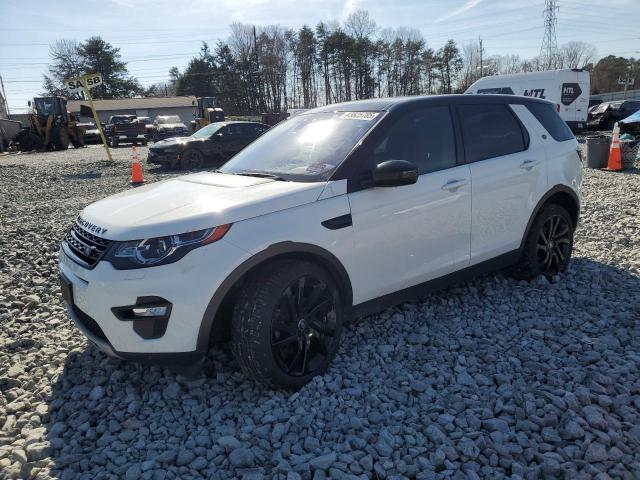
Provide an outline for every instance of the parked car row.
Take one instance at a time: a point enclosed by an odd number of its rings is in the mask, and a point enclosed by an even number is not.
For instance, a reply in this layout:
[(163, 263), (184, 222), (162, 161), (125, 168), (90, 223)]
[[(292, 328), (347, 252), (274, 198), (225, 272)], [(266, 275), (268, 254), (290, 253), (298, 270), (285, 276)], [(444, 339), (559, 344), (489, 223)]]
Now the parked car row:
[[(111, 117), (107, 123), (102, 126), (103, 130), (108, 141), (115, 148), (121, 143), (138, 143), (145, 144), (145, 141), (155, 141), (176, 136), (184, 136), (189, 134), (189, 129), (177, 115), (167, 115), (157, 116), (154, 121), (149, 117), (138, 116), (134, 115), (116, 115)], [(88, 122), (85, 137), (85, 143), (98, 143), (101, 141), (99, 129), (94, 123)]]
[[(148, 162), (170, 168), (180, 168), (185, 169), (200, 168), (207, 164), (221, 165), (270, 128), (268, 125), (255, 122), (223, 122), (211, 123), (190, 135), (187, 127), (178, 116), (158, 116), (151, 125), (149, 117), (137, 117), (133, 115), (119, 115), (110, 117), (109, 122), (102, 127), (108, 143), (113, 149), (124, 143), (146, 145), (150, 138), (155, 142), (149, 149)], [(85, 143), (101, 143), (100, 132), (96, 125), (89, 123), (85, 135)]]
[(587, 124), (589, 130), (610, 130), (614, 127), (615, 123), (628, 117), (640, 110), (640, 100), (620, 100), (614, 101), (603, 102), (590, 108), (589, 110)]

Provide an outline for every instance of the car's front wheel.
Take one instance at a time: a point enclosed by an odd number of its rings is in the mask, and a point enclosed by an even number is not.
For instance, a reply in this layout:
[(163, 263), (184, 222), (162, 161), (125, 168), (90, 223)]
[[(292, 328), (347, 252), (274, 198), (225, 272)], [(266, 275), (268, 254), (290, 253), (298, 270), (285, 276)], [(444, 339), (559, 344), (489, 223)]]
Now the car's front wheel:
[(203, 154), (199, 151), (195, 149), (191, 148), (183, 152), (181, 156), (180, 163), (182, 169), (186, 170), (195, 169), (199, 169), (203, 167), (204, 163), (204, 158)]
[(288, 388), (299, 388), (326, 370), (337, 352), (342, 328), (342, 308), (339, 291), (332, 277), (325, 269), (311, 262), (285, 260), (272, 263), (253, 274), (242, 290), (234, 309), (232, 324), (232, 349), (235, 357), (243, 370), (257, 381), (272, 386)]
[(550, 278), (555, 275), (566, 272), (569, 266), (573, 245), (573, 236), (575, 227), (571, 217), (565, 208), (557, 204), (551, 203), (544, 206), (533, 222), (526, 240), (521, 261), (513, 270), (516, 277), (526, 279), (531, 279), (539, 275), (544, 275)]

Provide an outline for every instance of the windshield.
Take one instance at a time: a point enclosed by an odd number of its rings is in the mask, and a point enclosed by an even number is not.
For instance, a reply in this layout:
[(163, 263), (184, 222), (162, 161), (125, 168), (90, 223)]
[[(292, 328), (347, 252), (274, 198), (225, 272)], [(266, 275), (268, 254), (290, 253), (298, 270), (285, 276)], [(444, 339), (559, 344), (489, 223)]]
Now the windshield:
[(162, 117), (158, 117), (157, 120), (158, 124), (170, 124), (181, 123), (181, 120), (179, 116), (166, 116)]
[(125, 124), (133, 122), (136, 118), (134, 117), (112, 117), (112, 123), (115, 124)]
[(40, 115), (47, 116), (56, 113), (55, 103), (55, 99), (48, 99), (40, 98), (35, 100), (37, 110)]
[(306, 181), (318, 181), (328, 179), (338, 166), (366, 133), (381, 118), (381, 112), (319, 112), (299, 115), (283, 122), (246, 147), (220, 169), (224, 173), (260, 172), (276, 175), (287, 180)]
[(614, 103), (602, 103), (599, 105), (594, 109), (594, 113), (601, 113), (608, 109), (613, 110), (618, 110), (623, 102), (616, 102)]
[(206, 126), (195, 132), (190, 136), (193, 138), (208, 138), (210, 137), (223, 127), (224, 127), (224, 123), (213, 123)]

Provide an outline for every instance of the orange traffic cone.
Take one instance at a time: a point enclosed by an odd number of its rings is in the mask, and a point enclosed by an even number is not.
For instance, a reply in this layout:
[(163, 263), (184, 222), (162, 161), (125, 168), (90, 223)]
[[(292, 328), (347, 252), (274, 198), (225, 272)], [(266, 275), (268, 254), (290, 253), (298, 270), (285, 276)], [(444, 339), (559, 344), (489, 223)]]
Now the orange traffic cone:
[(145, 182), (144, 181), (142, 167), (138, 157), (136, 145), (132, 145), (132, 165), (131, 184), (135, 186), (140, 185)]
[(610, 148), (608, 163), (606, 170), (613, 171), (619, 171), (623, 169), (622, 164), (621, 152), (619, 136), (620, 130), (618, 125), (616, 122), (613, 132), (612, 142)]

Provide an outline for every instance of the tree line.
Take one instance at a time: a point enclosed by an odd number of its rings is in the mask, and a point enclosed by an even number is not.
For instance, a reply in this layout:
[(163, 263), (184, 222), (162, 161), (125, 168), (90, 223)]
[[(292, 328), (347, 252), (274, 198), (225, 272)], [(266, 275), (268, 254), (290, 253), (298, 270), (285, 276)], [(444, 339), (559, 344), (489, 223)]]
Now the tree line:
[(554, 68), (585, 68), (592, 73), (592, 93), (620, 90), (617, 79), (633, 73), (640, 83), (640, 61), (613, 56), (604, 57), (597, 62), (595, 47), (583, 42), (570, 42), (562, 46), (553, 58), (524, 59), (516, 55), (486, 55), (481, 39), (459, 46), (452, 38), (439, 47), (431, 46), (420, 32), (414, 29), (380, 29), (366, 10), (358, 10), (347, 17), (343, 23), (321, 22), (314, 27), (305, 25), (296, 30), (276, 25), (258, 26), (236, 23), (230, 25), (230, 37), (211, 46), (204, 41), (200, 50), (183, 71), (174, 66), (168, 73), (168, 80), (143, 88), (135, 78), (131, 78), (118, 50), (97, 36), (79, 44), (64, 39), (51, 47), (52, 64), (45, 78), (44, 88), (47, 93), (60, 93), (62, 78), (96, 70), (103, 74), (104, 84), (96, 93), (96, 98), (115, 98), (132, 96), (189, 95), (215, 97), (222, 108), (230, 114), (250, 114), (285, 111), (292, 108), (311, 108), (323, 104), (378, 97), (427, 94), (462, 93), (481, 76), (541, 70), (550, 65)]

